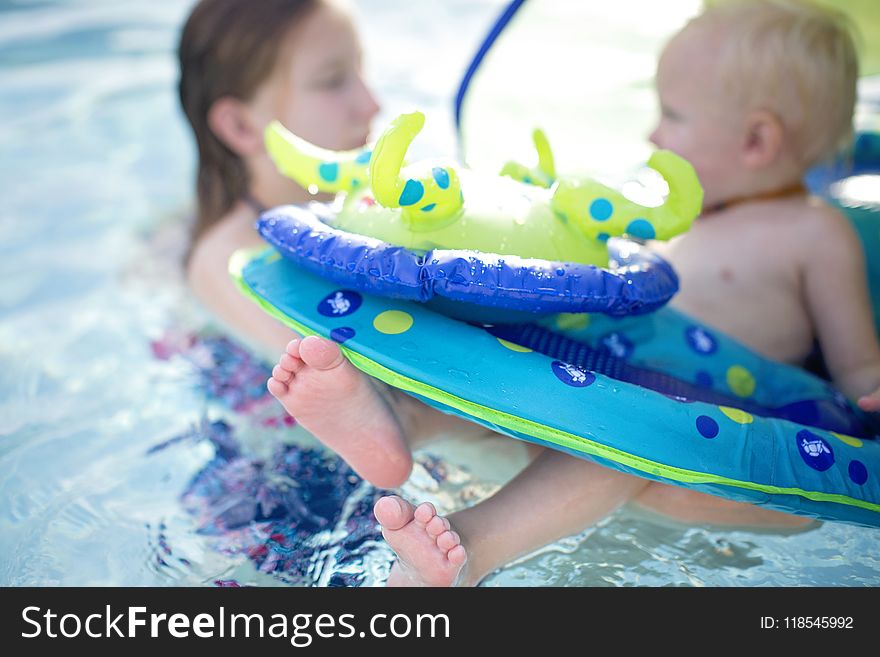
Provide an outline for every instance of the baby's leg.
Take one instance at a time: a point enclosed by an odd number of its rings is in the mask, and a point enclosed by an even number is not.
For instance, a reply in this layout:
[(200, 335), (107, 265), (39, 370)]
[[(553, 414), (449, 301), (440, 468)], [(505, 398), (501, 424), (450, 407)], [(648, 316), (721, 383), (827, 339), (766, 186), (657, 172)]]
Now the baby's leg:
[(652, 482), (634, 499), (634, 503), (677, 521), (694, 524), (707, 524), (756, 528), (758, 527), (779, 529), (804, 528), (817, 523), (812, 519), (760, 507), (752, 504), (737, 502), (689, 489), (657, 482)]
[(267, 383), (268, 389), (298, 422), (339, 455), (361, 476), (377, 487), (392, 488), (399, 486), (408, 478), (412, 467), (411, 444), (447, 431), (484, 432), (475, 425), (435, 410), (405, 394), (373, 385), (370, 379), (345, 359), (336, 343), (315, 336), (291, 341)]
[(389, 578), (390, 585), (474, 585), (492, 571), (516, 558), (565, 536), (576, 533), (595, 523), (644, 490), (650, 482), (563, 453), (548, 449), (491, 497), (474, 506), (451, 514), (447, 520), (431, 513), (432, 518), (420, 518), (411, 505), (399, 498), (383, 498), (377, 503), (375, 511), (386, 539), (398, 556)]

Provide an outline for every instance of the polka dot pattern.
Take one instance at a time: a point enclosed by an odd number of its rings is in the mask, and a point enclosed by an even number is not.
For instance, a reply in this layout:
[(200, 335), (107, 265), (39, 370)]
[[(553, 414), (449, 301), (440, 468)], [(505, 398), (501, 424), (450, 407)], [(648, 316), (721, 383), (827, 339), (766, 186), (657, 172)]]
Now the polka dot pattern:
[(590, 205), (589, 210), (590, 216), (596, 221), (606, 221), (613, 215), (613, 206), (609, 200), (602, 198), (595, 199)]
[(424, 187), (421, 182), (409, 178), (405, 184), (404, 188), (398, 200), (398, 204), (403, 207), (414, 205), (420, 201), (424, 195)]
[(449, 174), (447, 170), (441, 167), (434, 167), (432, 170), (432, 175), (434, 179), (438, 186), (442, 189), (447, 189), (450, 183), (450, 179)]
[(756, 382), (753, 376), (748, 370), (741, 366), (737, 365), (733, 365), (726, 371), (726, 381), (730, 389), (737, 395), (744, 398), (750, 396), (754, 393), (756, 386)]
[(656, 232), (652, 224), (645, 219), (636, 219), (629, 223), (626, 229), (626, 233), (636, 238), (648, 240), (655, 238)]
[(850, 462), (848, 469), (848, 473), (851, 480), (858, 485), (862, 485), (867, 482), (868, 476), (868, 472), (866, 466), (860, 461), (854, 460)]
[(590, 322), (589, 314), (585, 313), (560, 313), (555, 320), (556, 327), (561, 330), (582, 330), (587, 328)]
[(412, 326), (414, 321), (412, 316), (405, 312), (397, 310), (389, 310), (381, 313), (376, 316), (373, 321), (373, 325), (376, 330), (381, 333), (391, 335), (401, 334), (409, 330)]
[(700, 415), (696, 420), (696, 427), (698, 431), (704, 438), (713, 439), (719, 434), (719, 427), (716, 421), (710, 417), (705, 415)]
[(723, 406), (719, 406), (719, 410), (727, 417), (733, 421), (741, 425), (750, 424), (754, 421), (754, 417), (747, 412), (740, 409)]
[(338, 179), (339, 171), (339, 164), (334, 162), (332, 163), (323, 163), (318, 167), (318, 172), (321, 179), (327, 182), (334, 182)]
[(331, 330), (330, 335), (330, 339), (341, 344), (354, 337), (356, 333), (355, 329), (348, 327), (339, 327)]
[(856, 448), (861, 448), (864, 444), (860, 439), (847, 435), (834, 432), (830, 432), (832, 435), (846, 444)]
[(508, 341), (500, 338), (496, 338), (501, 345), (510, 350), (515, 352), (524, 353), (532, 352), (533, 350), (529, 348)]

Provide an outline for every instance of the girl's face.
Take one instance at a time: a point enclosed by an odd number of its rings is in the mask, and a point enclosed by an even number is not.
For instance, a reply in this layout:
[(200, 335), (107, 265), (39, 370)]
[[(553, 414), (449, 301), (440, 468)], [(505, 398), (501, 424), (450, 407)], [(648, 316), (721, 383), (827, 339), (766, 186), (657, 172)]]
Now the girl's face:
[(313, 11), (289, 33), (282, 48), (276, 70), (255, 96), (252, 106), (265, 123), (276, 118), (298, 136), (322, 148), (333, 150), (350, 150), (364, 145), (369, 137), (372, 121), (380, 109), (362, 76), (360, 44), (349, 17), (330, 6), (322, 6)]

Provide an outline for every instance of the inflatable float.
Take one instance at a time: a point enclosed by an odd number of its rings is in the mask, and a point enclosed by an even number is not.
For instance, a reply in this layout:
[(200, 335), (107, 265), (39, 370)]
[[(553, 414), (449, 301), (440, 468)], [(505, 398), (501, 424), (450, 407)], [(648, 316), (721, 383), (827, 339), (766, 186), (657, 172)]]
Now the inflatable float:
[(667, 239), (686, 230), (700, 211), (702, 191), (690, 163), (667, 151), (657, 151), (647, 163), (664, 178), (670, 188), (666, 201), (654, 207), (640, 205), (593, 179), (557, 177), (549, 147), (540, 131), (534, 135), (540, 163), (534, 169), (510, 162), (499, 177), (436, 163), (418, 163), (402, 170), (405, 152), (425, 121), (421, 112), (399, 116), (372, 148), (341, 154), (316, 149), (274, 122), (266, 131), (267, 148), (281, 171), (309, 190), (340, 193), (334, 206), (278, 207), (260, 218), (258, 230), (269, 243), (304, 268), (364, 292), (425, 302), (434, 299), (434, 307), (467, 319), (495, 320), (562, 312), (603, 312), (617, 315), (647, 312), (664, 304), (677, 290), (677, 277), (665, 262), (631, 242), (610, 239), (621, 234), (640, 239)]
[[(357, 368), (444, 411), (454, 413), (505, 434), (556, 449), (640, 476), (793, 513), (880, 527), (880, 446), (869, 420), (825, 382), (796, 368), (765, 360), (720, 333), (665, 307), (662, 293), (649, 299), (650, 279), (674, 275), (660, 259), (634, 265), (644, 276), (644, 285), (624, 273), (622, 283), (589, 288), (574, 306), (579, 312), (561, 312), (551, 301), (575, 296), (541, 284), (529, 288), (524, 274), (504, 311), (537, 312), (528, 323), (503, 321), (505, 317), (462, 321), (431, 306), (440, 297), (451, 308), (464, 304), (496, 310), (491, 299), (501, 291), (495, 253), (461, 267), (474, 275), (457, 281), (466, 294), (443, 296), (450, 272), (431, 278), (431, 266), (445, 267), (438, 251), (460, 251), (464, 244), (436, 244), (434, 237), (468, 215), (454, 200), (471, 198), (465, 174), (458, 176), (460, 187), (437, 185), (454, 190), (452, 201), (423, 193), (417, 202), (405, 205), (413, 177), (399, 175), (404, 146), (396, 149), (393, 166), (383, 172), (379, 145), (369, 156), (358, 153), (342, 158), (298, 143), (274, 126), (267, 140), (282, 170), (311, 186), (316, 172), (347, 179), (348, 196), (328, 206), (277, 208), (262, 214), (257, 226), (274, 247), (259, 254), (238, 253), (229, 268), (241, 290), (267, 312), (300, 333), (332, 338)], [(578, 227), (577, 239), (594, 241), (611, 252), (608, 273), (593, 264), (544, 259), (528, 276), (566, 278), (568, 267), (590, 267), (600, 279), (628, 269), (627, 260), (639, 247), (599, 236), (597, 227), (588, 213), (558, 224)], [(548, 175), (549, 188), (531, 184), (552, 219), (560, 220), (552, 202), (561, 182)], [(391, 209), (404, 237), (391, 243), (376, 213)], [(279, 156), (277, 137), (310, 156), (293, 165)], [(390, 181), (392, 194), (364, 203), (380, 177)], [(674, 214), (657, 220), (656, 234), (688, 224)], [(419, 202), (434, 207), (448, 202), (441, 214), (421, 225)], [(612, 230), (623, 234), (641, 208), (629, 207)], [(490, 291), (475, 296), (468, 287), (488, 282), (481, 275), (492, 276)], [(370, 171), (330, 166), (342, 161), (369, 166)], [(402, 264), (391, 257), (405, 251), (419, 259)], [(603, 188), (600, 197), (613, 205), (622, 198)], [(385, 202), (411, 208), (407, 217), (399, 208), (373, 209)], [(401, 286), (406, 266), (420, 271), (409, 282)], [(603, 258), (607, 252), (590, 243), (588, 256)], [(686, 177), (666, 174), (672, 198), (676, 181)], [(547, 267), (546, 262), (561, 263), (562, 275)], [(635, 301), (624, 290), (642, 288)], [(352, 226), (377, 235), (352, 233)], [(425, 174), (437, 182), (434, 166)], [(595, 192), (580, 204), (595, 202)]]

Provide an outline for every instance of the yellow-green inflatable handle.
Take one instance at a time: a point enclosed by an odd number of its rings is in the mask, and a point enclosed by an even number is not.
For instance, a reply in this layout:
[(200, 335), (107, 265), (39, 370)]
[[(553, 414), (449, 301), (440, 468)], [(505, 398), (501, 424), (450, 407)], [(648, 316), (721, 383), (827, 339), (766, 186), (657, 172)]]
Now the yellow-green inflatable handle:
[(534, 129), (532, 136), (534, 145), (538, 155), (538, 165), (533, 169), (514, 161), (509, 161), (502, 167), (500, 175), (510, 177), (520, 182), (546, 188), (550, 188), (556, 179), (556, 172), (553, 154), (546, 136), (542, 130)]
[(402, 217), (412, 230), (426, 230), (446, 222), (460, 213), (463, 203), (460, 181), (454, 168), (450, 166), (433, 166), (428, 174), (400, 175), (405, 156), (412, 141), (423, 127), (425, 118), (421, 111), (401, 115), (394, 120), (376, 143), (370, 165), (370, 178), (373, 194), (378, 203), (387, 208), (401, 208)]
[(558, 181), (553, 194), (552, 204), (555, 212), (565, 221), (573, 221), (587, 237), (601, 239), (624, 234), (643, 239), (668, 239), (687, 230), (701, 211), (703, 191), (693, 167), (687, 161), (670, 151), (659, 150), (652, 153), (647, 165), (662, 175), (669, 187), (669, 193), (666, 201), (659, 207), (644, 206), (631, 201), (618, 191), (593, 180), (562, 179)]
[(264, 138), (267, 151), (279, 171), (313, 193), (320, 192), (335, 193), (353, 191), (367, 182), (371, 150), (366, 148), (343, 152), (339, 152), (322, 149), (298, 137), (285, 128), (279, 121), (273, 121), (266, 128)]

